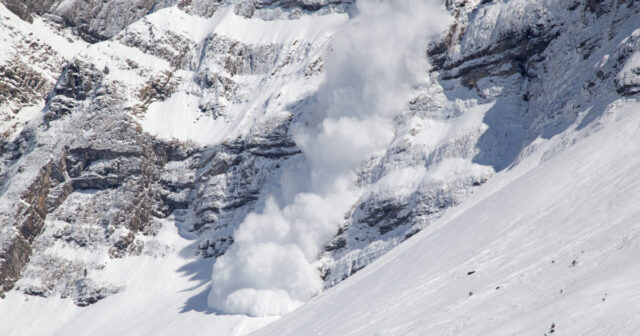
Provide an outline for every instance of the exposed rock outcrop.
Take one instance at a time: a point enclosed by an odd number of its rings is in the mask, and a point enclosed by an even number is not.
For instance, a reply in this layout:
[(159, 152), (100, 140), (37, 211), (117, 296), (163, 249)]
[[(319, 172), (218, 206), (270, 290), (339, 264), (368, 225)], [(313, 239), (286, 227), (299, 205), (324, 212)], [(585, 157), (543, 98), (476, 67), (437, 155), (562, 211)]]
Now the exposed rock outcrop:
[[(182, 29), (158, 23), (150, 14), (168, 6), (177, 20), (206, 20), (222, 8), (256, 20), (283, 19), (348, 11), (355, 1), (323, 0), (257, 0), (238, 4), (221, 1), (188, 0), (172, 1), (79, 1), (75, 2), (2, 0), (9, 9), (28, 22), (43, 19), (74, 43), (85, 43), (64, 32), (68, 28), (88, 42), (107, 41), (68, 61), (60, 50), (47, 49), (47, 43), (0, 22), (0, 28), (24, 44), (18, 53), (29, 56), (0, 64), (0, 97), (4, 137), (0, 143), (0, 190), (3, 202), (0, 214), (0, 293), (19, 285), (21, 291), (32, 295), (69, 297), (82, 307), (125, 289), (120, 284), (100, 282), (99, 275), (111, 260), (136, 255), (162, 256), (170, 248), (155, 238), (162, 224), (172, 223), (184, 236), (195, 240), (193, 252), (205, 258), (218, 258), (233, 244), (235, 230), (249, 212), (261, 210), (265, 198), (277, 191), (283, 171), (297, 169), (305, 159), (292, 136), (292, 129), (316, 101), (315, 92), (323, 79), (324, 59), (331, 45), (328, 37), (259, 42), (214, 33), (194, 39)], [(507, 1), (454, 0), (446, 2), (455, 19), (448, 33), (426, 52), (433, 68), (403, 112), (395, 120), (395, 139), (386, 151), (359, 166), (357, 185), (362, 194), (345, 217), (340, 230), (317, 258), (327, 287), (337, 284), (441, 217), (448, 209), (460, 203), (496, 173), (516, 165), (536, 141), (560, 134), (569, 127), (584, 127), (606, 113), (606, 104), (619, 99), (637, 99), (640, 89), (639, 2), (630, 0), (529, 2), (522, 0)], [(88, 261), (55, 252), (66, 248), (98, 256)], [(182, 134), (152, 127), (173, 122), (187, 129)], [(34, 114), (20, 120), (26, 107), (34, 107)]]

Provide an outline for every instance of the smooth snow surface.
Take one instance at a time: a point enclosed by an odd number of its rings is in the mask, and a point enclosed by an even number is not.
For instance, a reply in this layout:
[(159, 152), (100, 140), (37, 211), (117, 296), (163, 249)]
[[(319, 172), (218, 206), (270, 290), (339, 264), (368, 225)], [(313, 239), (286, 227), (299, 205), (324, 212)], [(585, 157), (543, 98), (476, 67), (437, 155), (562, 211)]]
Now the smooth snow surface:
[(424, 230), (341, 284), (322, 294), (305, 306), (260, 331), (255, 335), (543, 335), (553, 329), (559, 335), (635, 335), (640, 327), (640, 262), (640, 142), (638, 138), (640, 103), (619, 101), (610, 106), (610, 113), (594, 127), (579, 131), (571, 130), (539, 144), (538, 150), (516, 167), (498, 174), (474, 196), (436, 223)]
[(293, 186), (287, 185), (282, 189), (298, 191), (292, 199), (282, 201), (281, 209), (275, 197), (269, 198), (263, 213), (251, 213), (234, 233), (234, 244), (214, 265), (209, 303), (212, 308), (231, 313), (241, 313), (253, 316), (285, 315), (322, 291), (323, 283), (317, 265), (313, 263), (325, 243), (335, 236), (344, 215), (357, 199), (358, 193), (355, 187), (356, 169), (364, 160), (384, 152), (394, 137), (393, 117), (399, 114), (410, 97), (411, 89), (420, 82), (416, 75), (424, 72), (427, 66), (421, 54), (426, 48), (426, 40), (440, 33), (446, 26), (449, 16), (437, 2), (408, 0), (385, 2), (373, 1), (359, 1), (357, 5), (359, 15), (338, 33), (332, 42), (333, 50), (327, 59), (326, 81), (319, 90), (318, 103), (304, 117), (306, 122), (294, 129), (294, 139), (304, 154), (308, 165), (308, 180)]

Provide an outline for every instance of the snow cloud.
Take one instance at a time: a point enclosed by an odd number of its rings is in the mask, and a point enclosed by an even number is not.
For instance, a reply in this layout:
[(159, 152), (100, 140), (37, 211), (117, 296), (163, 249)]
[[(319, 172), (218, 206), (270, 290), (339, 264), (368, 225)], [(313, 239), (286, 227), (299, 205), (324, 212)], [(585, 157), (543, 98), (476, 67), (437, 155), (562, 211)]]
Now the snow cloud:
[(304, 121), (294, 126), (294, 139), (303, 152), (309, 165), (307, 185), (297, 187), (299, 191), (288, 204), (280, 205), (274, 197), (267, 199), (263, 212), (249, 214), (235, 233), (233, 246), (214, 265), (211, 290), (208, 301), (211, 307), (225, 312), (262, 316), (286, 314), (318, 294), (324, 288), (318, 269), (312, 262), (316, 259), (323, 245), (335, 235), (345, 214), (357, 199), (358, 193), (354, 185), (357, 166), (367, 159), (383, 153), (394, 137), (393, 119), (405, 106), (415, 85), (424, 80), (427, 65), (425, 55), (426, 43), (445, 29), (450, 20), (441, 0), (358, 0), (357, 5), (358, 14), (334, 37), (333, 50), (326, 60), (326, 80), (318, 94), (318, 105), (305, 116)]

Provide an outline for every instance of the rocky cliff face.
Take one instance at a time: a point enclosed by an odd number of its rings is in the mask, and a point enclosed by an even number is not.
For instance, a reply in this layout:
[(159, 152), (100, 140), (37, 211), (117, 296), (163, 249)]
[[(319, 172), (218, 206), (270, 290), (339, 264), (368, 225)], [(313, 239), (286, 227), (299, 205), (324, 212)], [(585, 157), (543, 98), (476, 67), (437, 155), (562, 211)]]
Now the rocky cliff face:
[(149, 0), (129, 1), (70, 1), (54, 0), (42, 1), (20, 0), (2, 0), (6, 7), (22, 19), (32, 23), (35, 17), (46, 15), (51, 20), (56, 21), (68, 27), (72, 27), (77, 35), (89, 42), (95, 42), (105, 40), (112, 37), (127, 26), (153, 11), (174, 3), (177, 1), (153, 1)]
[[(234, 243), (234, 231), (248, 213), (263, 206), (264, 197), (278, 188), (284, 170), (305, 160), (289, 129), (315, 102), (315, 92), (322, 81), (324, 60), (330, 48), (330, 36), (320, 33), (299, 34), (283, 20), (330, 28), (353, 11), (353, 1), (321, 0), (231, 2), (195, 0), (167, 1), (34, 1), (2, 0), (0, 30), (6, 33), (0, 53), (0, 108), (3, 136), (0, 148), (0, 293), (14, 288), (30, 295), (71, 297), (77, 305), (87, 305), (126, 288), (100, 279), (100, 272), (113, 260), (139, 255), (163, 256), (170, 248), (155, 238), (161, 223), (171, 220), (184, 236), (196, 241), (192, 252), (204, 258), (217, 258)], [(434, 221), (449, 208), (460, 203), (496, 173), (515, 165), (540, 141), (562, 133), (565, 129), (594, 123), (616, 99), (637, 99), (640, 92), (640, 2), (633, 0), (576, 1), (508, 1), (453, 0), (446, 3), (455, 20), (445, 36), (427, 50), (432, 66), (429, 84), (422, 85), (397, 120), (394, 141), (385, 154), (362, 163), (357, 180), (363, 194), (346, 215), (342, 227), (317, 258), (327, 287), (337, 284)], [(276, 37), (257, 37), (221, 28), (206, 30), (222, 20), (237, 28), (272, 23), (258, 28), (288, 31)]]

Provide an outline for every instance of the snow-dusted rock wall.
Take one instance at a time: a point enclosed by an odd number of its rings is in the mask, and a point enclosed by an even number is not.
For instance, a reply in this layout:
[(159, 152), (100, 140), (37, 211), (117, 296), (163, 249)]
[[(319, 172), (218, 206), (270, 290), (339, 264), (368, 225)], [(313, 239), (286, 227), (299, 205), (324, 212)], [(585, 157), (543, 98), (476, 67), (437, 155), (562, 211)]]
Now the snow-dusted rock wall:
[(149, 0), (123, 1), (118, 0), (110, 1), (79, 1), (73, 0), (69, 1), (57, 0), (38, 1), (26, 0), (3, 0), (2, 2), (12, 11), (24, 20), (32, 22), (36, 16), (48, 15), (51, 20), (59, 21), (67, 26), (73, 27), (77, 34), (89, 42), (94, 42), (108, 39), (130, 24), (145, 16), (150, 12), (176, 3), (178, 1), (168, 0), (153, 1)]
[(629, 96), (636, 99), (633, 83), (634, 52), (638, 50), (636, 42), (640, 7), (637, 2), (567, 3), (563, 1), (520, 1), (498, 2), (460, 1), (451, 3), (451, 10), (456, 20), (440, 44), (432, 46), (429, 51), (435, 84), (421, 87), (398, 123), (396, 138), (385, 155), (362, 171), (362, 184), (373, 186), (372, 192), (359, 201), (341, 233), (326, 246), (328, 261), (326, 285), (331, 286), (353, 273), (436, 219), (449, 207), (458, 204), (470, 193), (497, 172), (514, 166), (536, 148), (536, 142), (548, 139), (572, 127), (584, 127), (605, 114), (615, 100)]
[[(0, 292), (14, 288), (33, 295), (70, 297), (83, 306), (127, 288), (103, 279), (100, 272), (115, 259), (139, 255), (162, 256), (172, 249), (155, 240), (160, 221), (172, 221), (195, 245), (187, 252), (207, 258), (221, 257), (235, 241), (234, 233), (249, 213), (263, 210), (268, 195), (281, 193), (283, 198), (292, 190), (282, 190), (283, 180), (297, 178), (284, 173), (305, 166), (306, 156), (293, 138), (292, 125), (303, 123), (320, 101), (316, 95), (323, 82), (334, 32), (358, 15), (351, 1), (178, 1), (102, 2), (4, 1), (0, 8), (3, 45), (0, 49), (0, 127), (2, 131), (0, 183)], [(433, 68), (418, 75), (424, 79), (393, 117), (393, 139), (385, 149), (361, 162), (356, 169), (358, 198), (348, 207), (335, 237), (329, 239), (313, 261), (327, 287), (334, 286), (428, 225), (465, 199), (497, 172), (512, 168), (544, 141), (571, 128), (595, 124), (618, 99), (637, 100), (640, 87), (639, 1), (629, 0), (579, 1), (498, 1), (458, 0), (445, 2), (454, 19), (446, 34), (424, 52)]]
[[(285, 21), (268, 24), (265, 31), (276, 39), (234, 32), (235, 24), (244, 24), (251, 30), (251, 22), (235, 15), (231, 6), (214, 19), (203, 2), (184, 2), (138, 21), (109, 41), (89, 46), (77, 39), (66, 42), (78, 47), (74, 51), (60, 50), (63, 56), (53, 68), (70, 59), (63, 69), (51, 73), (55, 80), (23, 104), (34, 110), (5, 137), (3, 151), (2, 249), (1, 276), (4, 290), (10, 289), (19, 278), (18, 289), (33, 295), (73, 297), (78, 305), (92, 303), (121, 289), (121, 285), (100, 281), (100, 272), (111, 259), (137, 255), (162, 255), (167, 248), (153, 242), (159, 220), (174, 220), (184, 235), (200, 240), (198, 251), (205, 257), (218, 256), (233, 242), (233, 230), (268, 185), (275, 183), (280, 162), (300, 152), (286, 133), (293, 114), (280, 107), (303, 103), (304, 94), (319, 83), (322, 66), (321, 55), (326, 51), (329, 38), (326, 29), (346, 20), (346, 15), (321, 16), (302, 20), (290, 27)], [(23, 22), (3, 8), (10, 19), (14, 50), (7, 50), (6, 67), (12, 58), (29, 56), (20, 41), (25, 35), (49, 34), (61, 40), (75, 32), (37, 18), (30, 24)], [(275, 101), (266, 115), (258, 117), (255, 105)], [(22, 107), (3, 103), (8, 113), (26, 113)], [(166, 25), (175, 19), (193, 22), (189, 25)], [(5, 95), (10, 101), (21, 88), (12, 88)], [(210, 32), (222, 18), (221, 28)], [(33, 66), (47, 65), (42, 61), (35, 61)]]

